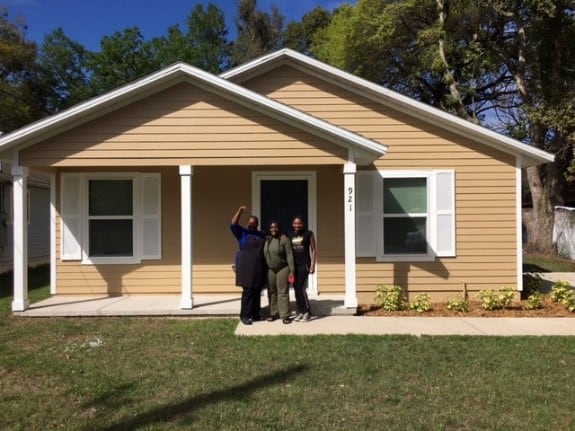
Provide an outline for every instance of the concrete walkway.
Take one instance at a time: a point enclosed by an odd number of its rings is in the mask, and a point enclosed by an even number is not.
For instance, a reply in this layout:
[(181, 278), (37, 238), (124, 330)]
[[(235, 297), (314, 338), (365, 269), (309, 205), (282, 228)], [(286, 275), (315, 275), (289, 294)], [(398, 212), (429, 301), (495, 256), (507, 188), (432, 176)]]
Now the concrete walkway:
[(430, 335), (513, 336), (575, 336), (575, 318), (490, 318), (480, 317), (476, 318), (468, 317), (377, 317), (355, 316), (330, 316), (318, 318), (306, 323), (296, 322), (286, 325), (279, 320), (272, 322), (256, 322), (251, 325), (238, 324), (235, 335), (245, 336), (298, 335), (345, 334), (390, 335), (411, 335), (415, 336)]

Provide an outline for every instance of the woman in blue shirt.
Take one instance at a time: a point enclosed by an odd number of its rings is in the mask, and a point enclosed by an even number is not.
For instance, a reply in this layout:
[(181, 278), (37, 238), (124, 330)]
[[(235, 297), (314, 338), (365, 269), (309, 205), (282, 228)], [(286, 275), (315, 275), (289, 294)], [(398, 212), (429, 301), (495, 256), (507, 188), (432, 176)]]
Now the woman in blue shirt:
[(239, 249), (236, 254), (235, 263), (236, 285), (242, 287), (242, 291), (240, 315), (240, 319), (243, 324), (251, 325), (254, 320), (260, 320), (260, 301), (262, 288), (265, 283), (266, 267), (263, 252), (265, 237), (264, 233), (258, 230), (259, 221), (257, 217), (253, 215), (249, 217), (245, 228), (239, 225), (239, 221), (246, 207), (241, 205), (231, 219), (230, 226), (231, 231), (238, 241)]

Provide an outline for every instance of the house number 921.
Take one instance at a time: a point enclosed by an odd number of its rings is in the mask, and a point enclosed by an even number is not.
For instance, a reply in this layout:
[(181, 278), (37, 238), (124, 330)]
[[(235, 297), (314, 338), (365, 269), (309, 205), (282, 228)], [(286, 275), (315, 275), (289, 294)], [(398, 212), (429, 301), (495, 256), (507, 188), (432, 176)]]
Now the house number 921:
[(349, 211), (352, 211), (353, 209), (353, 189), (352, 187), (348, 187), (347, 192), (347, 202), (349, 206)]

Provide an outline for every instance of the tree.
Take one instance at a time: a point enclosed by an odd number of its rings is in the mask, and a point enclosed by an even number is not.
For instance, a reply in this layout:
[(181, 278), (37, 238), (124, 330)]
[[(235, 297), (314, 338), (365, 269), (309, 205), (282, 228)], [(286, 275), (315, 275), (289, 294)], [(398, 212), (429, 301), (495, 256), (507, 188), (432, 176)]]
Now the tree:
[(228, 31), (225, 22), (225, 18), (222, 10), (210, 3), (206, 9), (198, 3), (192, 10), (186, 19), (187, 32), (185, 34), (177, 25), (169, 28), (167, 36), (154, 39), (150, 42), (158, 67), (162, 67), (178, 61), (183, 61), (213, 73), (219, 73), (229, 65), (229, 44), (227, 40)]
[(236, 19), (237, 35), (236, 39), (232, 45), (231, 65), (233, 66), (244, 63), (274, 50), (281, 48), (283, 45), (283, 35), (284, 17), (276, 7), (272, 5), (272, 12), (270, 14), (256, 10), (257, 4), (256, 0), (240, 0), (238, 4), (237, 15)]
[(575, 74), (573, 70), (573, 60), (575, 53), (575, 5), (570, 0), (493, 0), (489, 3), (496, 13), (493, 25), (505, 30), (498, 33), (487, 47), (502, 59), (502, 65), (514, 79), (520, 104), (516, 123), (510, 125), (515, 131), (519, 131), (526, 141), (534, 146), (554, 153), (556, 157), (555, 163), (527, 168), (526, 173), (533, 205), (532, 216), (533, 223), (528, 228), (530, 245), (535, 249), (546, 252), (552, 252), (553, 206), (564, 203), (564, 192), (570, 168), (573, 164), (575, 143)]
[(138, 27), (133, 27), (116, 32), (110, 36), (104, 36), (100, 44), (101, 48), (100, 52), (89, 52), (86, 57), (86, 68), (90, 70), (90, 78), (89, 85), (93, 93), (98, 95), (140, 78), (157, 70), (157, 63), (154, 58), (150, 44), (146, 43)]
[(25, 37), (26, 27), (22, 19), (14, 22), (9, 20), (7, 10), (0, 9), (0, 132), (6, 133), (23, 126), (46, 115), (47, 114), (44, 104), (46, 93), (42, 75), (36, 64), (37, 48), (35, 42), (27, 41)]
[(329, 25), (331, 18), (331, 13), (322, 7), (317, 7), (303, 15), (301, 21), (293, 21), (288, 24), (284, 32), (284, 38), (285, 46), (305, 54), (310, 54), (310, 49), (314, 35), (321, 29), (325, 28)]
[(38, 61), (46, 80), (52, 91), (47, 101), (47, 109), (51, 112), (56, 112), (71, 106), (88, 98), (92, 95), (88, 86), (89, 78), (85, 65), (88, 52), (82, 45), (68, 38), (60, 28), (45, 36), (39, 55)]
[(339, 67), (377, 83), (431, 105), (475, 122), (493, 106), (490, 101), (496, 88), (504, 88), (500, 77), (493, 76), (485, 80), (492, 69), (493, 61), (483, 53), (476, 42), (485, 11), (481, 5), (460, 0), (450, 2), (448, 6), (444, 0), (406, 0), (402, 1), (360, 0), (355, 6), (345, 5), (335, 11), (328, 27), (316, 33), (311, 49), (312, 54)]

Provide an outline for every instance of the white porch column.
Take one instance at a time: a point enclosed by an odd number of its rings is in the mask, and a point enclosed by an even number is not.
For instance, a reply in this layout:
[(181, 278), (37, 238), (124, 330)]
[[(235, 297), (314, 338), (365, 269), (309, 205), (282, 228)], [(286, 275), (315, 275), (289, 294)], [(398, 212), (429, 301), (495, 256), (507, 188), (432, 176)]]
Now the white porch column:
[(356, 238), (355, 215), (355, 184), (356, 164), (352, 161), (348, 161), (344, 166), (343, 172), (344, 174), (344, 219), (345, 243), (344, 247), (345, 253), (345, 292), (344, 307), (349, 308), (355, 308), (358, 304), (356, 293)]
[(181, 274), (181, 280), (182, 284), (181, 289), (181, 309), (193, 309), (192, 288), (192, 183), (193, 167), (189, 165), (184, 165), (179, 167), (181, 190)]
[(27, 190), (27, 184), (28, 168), (16, 165), (12, 165), (13, 185), (13, 233), (14, 237), (13, 244), (13, 282), (14, 296), (12, 304), (12, 311), (23, 311), (29, 308), (28, 291), (28, 224), (27, 219), (28, 213)]

